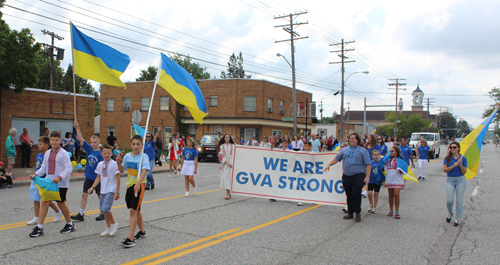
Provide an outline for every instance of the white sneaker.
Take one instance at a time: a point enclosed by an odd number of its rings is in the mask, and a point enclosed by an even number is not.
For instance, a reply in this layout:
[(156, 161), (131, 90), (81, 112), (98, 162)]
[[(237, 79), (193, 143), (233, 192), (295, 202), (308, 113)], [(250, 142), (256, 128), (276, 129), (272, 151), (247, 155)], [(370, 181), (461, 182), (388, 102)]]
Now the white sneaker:
[(303, 203), (299, 202), (296, 204), (299, 206), (303, 206)]
[(367, 196), (367, 191), (365, 190), (362, 191), (362, 196), (366, 198)]
[(197, 191), (197, 186), (193, 188), (191, 193), (189, 194), (194, 195)]
[(368, 208), (368, 212), (371, 212), (373, 208), (374, 207), (370, 204)]
[(186, 190), (185, 197), (189, 197), (190, 194), (188, 190), (187, 192)]
[(114, 224), (110, 224), (110, 227), (109, 236), (114, 236), (116, 234), (118, 227), (118, 222), (117, 224), (116, 220)]
[(171, 173), (169, 176), (170, 178), (173, 177)]
[(35, 217), (34, 218), (26, 224), (31, 225), (37, 225), (38, 223), (38, 219), (39, 218)]
[(107, 228), (104, 230), (105, 231), (101, 233), (100, 236), (102, 236), (102, 237), (110, 235), (110, 228)]
[(54, 218), (54, 222), (58, 222), (62, 217), (63, 215), (62, 211), (60, 211), (57, 213), (56, 214)]

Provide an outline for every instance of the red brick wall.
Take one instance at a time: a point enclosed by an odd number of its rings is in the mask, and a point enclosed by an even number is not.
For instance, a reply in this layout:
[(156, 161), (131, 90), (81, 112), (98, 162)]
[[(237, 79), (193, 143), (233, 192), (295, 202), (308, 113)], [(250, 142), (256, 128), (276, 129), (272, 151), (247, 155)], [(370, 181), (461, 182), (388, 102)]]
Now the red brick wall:
[[(31, 91), (25, 90), (22, 94), (17, 94), (12, 90), (1, 90), (0, 93), (0, 133), (2, 141), (0, 145), (0, 161), (7, 162), (5, 147), (5, 142), (8, 132), (12, 125), (12, 117), (27, 118), (74, 120), (73, 108), (73, 95), (49, 93), (42, 91)], [(94, 131), (94, 98), (77, 96), (77, 102), (78, 118), (84, 138), (90, 138)], [(21, 148), (19, 144), (17, 148), (16, 167), (21, 167)], [(35, 165), (36, 156), (38, 152), (37, 146), (33, 146), (31, 156), (31, 165)], [(22, 134), (22, 128), (16, 128), (18, 134)]]
[[(262, 80), (242, 79), (218, 79), (216, 80), (200, 80), (198, 83), (206, 99), (207, 109), (209, 113), (206, 119), (215, 118), (254, 118), (281, 121), (285, 117), (290, 117), (292, 96), (292, 89), (287, 87)], [(141, 104), (141, 97), (151, 97), (154, 85), (153, 81), (127, 83), (127, 89), (105, 85), (101, 85), (101, 101), (100, 134), (103, 142), (107, 136), (108, 126), (115, 126), (115, 135), (120, 141), (120, 149), (130, 149), (129, 139), (131, 135), (132, 117), (133, 110), (140, 110)], [(163, 119), (163, 126), (172, 127), (174, 132), (180, 131), (170, 111), (160, 111), (160, 96), (170, 96), (170, 108), (175, 114), (175, 101), (163, 88), (157, 87), (152, 109), (149, 129), (152, 133), (153, 126), (158, 126)], [(273, 129), (281, 130), (285, 136), (292, 128), (268, 127), (257, 124), (246, 127), (261, 128), (261, 135), (270, 134)], [(204, 133), (214, 133), (214, 124), (197, 125), (196, 130), (196, 138), (200, 139)], [(256, 111), (244, 111), (244, 96), (256, 96)], [(232, 134), (239, 140), (240, 132), (240, 126), (232, 125), (223, 125), (223, 132)], [(306, 96), (311, 102), (313, 94), (297, 90), (296, 92), (297, 102), (305, 102)], [(123, 113), (123, 100), (126, 96), (131, 98), (131, 111)], [(114, 99), (114, 111), (106, 112), (106, 101), (109, 97)], [(217, 107), (210, 107), (208, 97), (217, 95), (218, 103)], [(268, 113), (268, 98), (273, 98), (274, 113)], [(280, 100), (284, 100), (286, 115), (280, 115)], [(143, 118), (139, 125), (145, 126), (148, 112), (142, 110)], [(182, 110), (181, 115), (192, 121), (190, 112)], [(298, 122), (305, 122), (305, 118), (298, 118)], [(307, 122), (313, 122), (310, 117)]]

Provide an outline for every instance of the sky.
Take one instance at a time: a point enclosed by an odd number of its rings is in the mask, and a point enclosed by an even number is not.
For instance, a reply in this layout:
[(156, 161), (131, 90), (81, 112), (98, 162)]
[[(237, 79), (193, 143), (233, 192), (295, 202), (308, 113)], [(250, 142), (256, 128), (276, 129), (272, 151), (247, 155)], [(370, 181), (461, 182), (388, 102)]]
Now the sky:
[[(500, 84), (500, 41), (500, 1), (486, 0), (467, 1), (461, 0), (382, 1), (366, 0), (353, 1), (241, 0), (191, 1), (127, 0), (7, 0), (2, 10), (4, 19), (12, 29), (29, 28), (38, 42), (50, 44), (50, 37), (42, 33), (43, 28), (65, 38), (54, 45), (67, 50), (61, 65), (65, 68), (71, 63), (70, 20), (84, 33), (130, 56), (131, 62), (121, 79), (126, 82), (135, 80), (142, 69), (159, 64), (159, 52), (168, 54), (172, 52), (190, 56), (210, 73), (212, 77), (220, 78), (221, 71), (227, 71), (227, 64), (230, 54), (242, 52), (244, 70), (255, 79), (262, 79), (288, 86), (292, 85), (291, 68), (283, 58), (275, 55), (280, 52), (291, 64), (291, 47), (289, 42), (275, 42), (290, 39), (290, 34), (277, 26), (290, 23), (289, 18), (275, 18), (280, 16), (303, 13), (294, 17), (294, 23), (306, 23), (293, 28), (300, 37), (309, 37), (295, 41), (295, 58), (297, 89), (311, 92), (318, 105), (322, 102), (324, 116), (332, 116), (333, 112), (340, 112), (341, 96), (333, 93), (341, 89), (341, 66), (331, 62), (339, 62), (336, 43), (354, 41), (344, 47), (353, 50), (346, 53), (352, 63), (345, 64), (345, 109), (363, 110), (365, 96), (370, 110), (388, 110), (394, 108), (373, 106), (395, 104), (395, 91), (389, 89), (390, 79), (403, 78), (406, 85), (398, 94), (404, 103), (403, 110), (410, 110), (412, 103), (411, 93), (418, 85), (432, 103), (429, 110), (433, 114), (448, 110), (474, 127), (483, 122), (482, 113), (494, 102), (488, 95), (489, 91)], [(369, 74), (359, 73), (368, 70)]]

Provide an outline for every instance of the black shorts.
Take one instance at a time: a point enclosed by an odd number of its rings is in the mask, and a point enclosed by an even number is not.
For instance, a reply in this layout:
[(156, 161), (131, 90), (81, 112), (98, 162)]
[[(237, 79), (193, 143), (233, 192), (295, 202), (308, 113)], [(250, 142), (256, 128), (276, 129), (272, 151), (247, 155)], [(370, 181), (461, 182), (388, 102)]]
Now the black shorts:
[(61, 200), (56, 202), (60, 202), (61, 203), (66, 201), (66, 193), (67, 195), (68, 188), (59, 188), (59, 192)]
[(375, 192), (379, 192), (381, 187), (381, 185), (373, 184), (374, 183), (369, 183), (368, 186), (368, 191), (370, 191), (374, 190)]
[(140, 209), (142, 202), (143, 196), (144, 198), (145, 184), (143, 183), (142, 182), (140, 191), (138, 192), (138, 196), (136, 197), (134, 192), (134, 188), (135, 184), (131, 187), (127, 188), (125, 198), (126, 204), (128, 209), (135, 209), (136, 211), (140, 211)]
[[(95, 180), (92, 180), (86, 177), (83, 186), (83, 193), (87, 193), (90, 188), (92, 187)], [(100, 183), (99, 183), (94, 190), (98, 196), (99, 194), (100, 196)]]

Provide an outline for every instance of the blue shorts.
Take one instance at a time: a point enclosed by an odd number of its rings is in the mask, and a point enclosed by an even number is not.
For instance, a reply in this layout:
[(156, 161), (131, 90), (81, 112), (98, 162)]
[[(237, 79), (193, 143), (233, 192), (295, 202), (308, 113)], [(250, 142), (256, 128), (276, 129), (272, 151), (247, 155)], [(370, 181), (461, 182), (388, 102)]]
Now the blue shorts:
[(40, 202), (41, 201), (41, 197), (39, 193), (38, 187), (35, 185), (33, 181), (31, 182), (30, 191), (30, 200), (32, 201), (36, 201)]
[(111, 212), (111, 208), (114, 200), (114, 192), (110, 192), (112, 193), (101, 194), (100, 197), (100, 208), (102, 212)]

